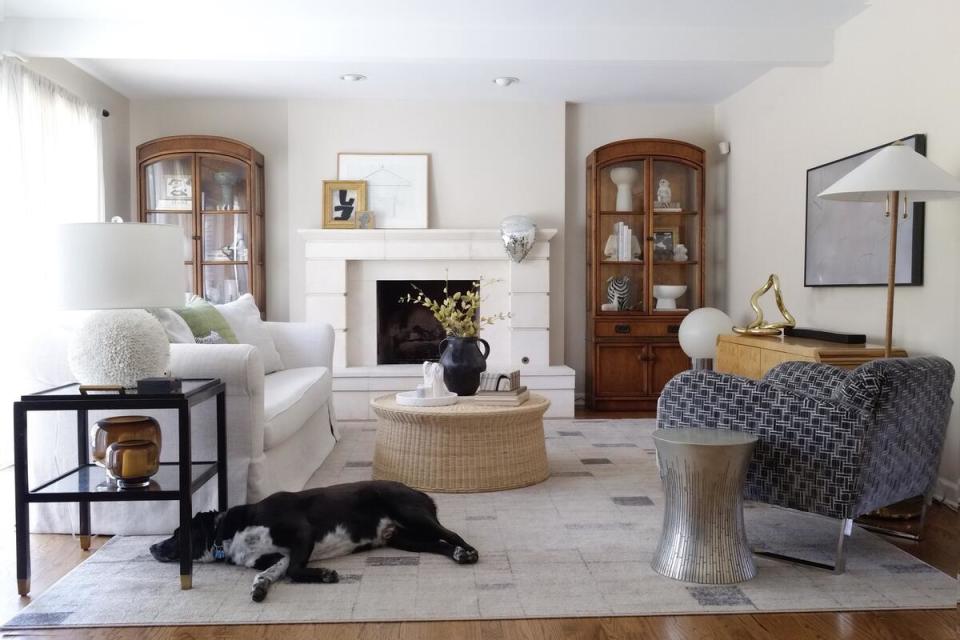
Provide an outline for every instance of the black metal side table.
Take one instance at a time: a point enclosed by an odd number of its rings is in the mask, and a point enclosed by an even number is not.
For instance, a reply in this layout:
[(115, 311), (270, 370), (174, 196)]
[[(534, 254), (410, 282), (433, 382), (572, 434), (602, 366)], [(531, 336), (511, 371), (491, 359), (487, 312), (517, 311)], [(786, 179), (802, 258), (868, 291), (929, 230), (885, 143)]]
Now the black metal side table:
[[(116, 393), (81, 393), (79, 385), (71, 384), (23, 396), (14, 406), (14, 438), (16, 545), (18, 589), (20, 595), (28, 595), (30, 588), (29, 502), (75, 502), (79, 504), (79, 532), (82, 549), (87, 550), (90, 544), (90, 502), (179, 500), (181, 531), (189, 531), (192, 514), (192, 495), (216, 474), (218, 481), (218, 505), (221, 512), (227, 508), (225, 385), (218, 379), (183, 379), (182, 392), (160, 394)], [(140, 410), (144, 409), (174, 409), (178, 411), (179, 433), (179, 457), (177, 462), (162, 462), (149, 487), (138, 489), (120, 489), (107, 479), (105, 469), (89, 462), (88, 412), (92, 410)], [(28, 413), (36, 411), (77, 411), (78, 467), (32, 489), (28, 487), (28, 454), (27, 439)], [(192, 461), (190, 407), (216, 397), (217, 461)], [(192, 552), (190, 535), (180, 535), (180, 577), (182, 590), (192, 587)]]

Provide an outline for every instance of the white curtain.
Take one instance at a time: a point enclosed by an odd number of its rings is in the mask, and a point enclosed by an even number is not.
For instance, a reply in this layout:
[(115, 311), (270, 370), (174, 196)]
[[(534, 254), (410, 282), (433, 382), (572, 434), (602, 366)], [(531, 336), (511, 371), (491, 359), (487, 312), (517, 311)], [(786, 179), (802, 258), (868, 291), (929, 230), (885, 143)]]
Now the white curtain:
[(89, 104), (10, 57), (0, 60), (0, 228), (0, 276), (3, 281), (0, 350), (0, 456), (0, 465), (12, 462), (11, 402), (23, 393), (37, 390), (29, 388), (29, 350), (37, 335), (54, 317), (57, 306), (53, 268), (56, 263), (53, 230), (57, 224), (65, 222), (102, 221), (104, 216), (100, 109)]

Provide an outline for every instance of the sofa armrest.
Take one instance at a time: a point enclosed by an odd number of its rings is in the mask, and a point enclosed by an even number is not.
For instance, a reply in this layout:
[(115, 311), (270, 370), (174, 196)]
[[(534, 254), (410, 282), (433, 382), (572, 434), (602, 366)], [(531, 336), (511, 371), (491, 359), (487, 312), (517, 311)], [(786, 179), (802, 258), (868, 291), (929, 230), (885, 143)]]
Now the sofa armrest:
[(772, 384), (803, 394), (828, 399), (832, 397), (835, 389), (848, 378), (849, 372), (840, 368), (821, 363), (800, 361), (788, 361), (780, 364), (769, 370), (763, 377), (763, 381)]
[(676, 376), (665, 386), (658, 404), (657, 425), (661, 428), (699, 427), (736, 430), (757, 434), (758, 441), (748, 475), (746, 495), (756, 500), (833, 517), (849, 517), (857, 499), (858, 481), (863, 469), (867, 436), (874, 421), (869, 413), (835, 400), (796, 392), (776, 384), (710, 371), (687, 371)]
[(181, 378), (218, 378), (226, 384), (228, 395), (255, 396), (262, 397), (264, 384), (264, 366), (258, 350), (251, 345), (239, 344), (170, 344), (170, 370), (172, 374)]
[(272, 336), (285, 368), (290, 369), (311, 366), (323, 366), (332, 371), (334, 346), (334, 331), (331, 325), (324, 323), (267, 322), (265, 324)]

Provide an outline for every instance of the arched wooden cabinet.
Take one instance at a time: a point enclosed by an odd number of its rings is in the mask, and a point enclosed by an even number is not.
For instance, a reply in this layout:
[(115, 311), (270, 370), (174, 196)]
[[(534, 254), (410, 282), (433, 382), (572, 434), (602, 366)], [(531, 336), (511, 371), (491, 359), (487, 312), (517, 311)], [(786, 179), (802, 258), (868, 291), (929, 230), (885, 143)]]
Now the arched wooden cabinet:
[(183, 231), (185, 290), (199, 295), (216, 304), (228, 302), (248, 292), (253, 295), (261, 312), (266, 313), (264, 195), (264, 156), (248, 145), (226, 138), (210, 136), (184, 135), (153, 140), (137, 146), (139, 221), (178, 225)]
[(654, 411), (661, 390), (669, 379), (691, 365), (679, 346), (677, 332), (684, 315), (704, 304), (704, 150), (686, 142), (658, 139), (635, 139), (610, 143), (595, 150), (587, 157), (587, 247), (587, 288), (586, 402), (589, 409)]

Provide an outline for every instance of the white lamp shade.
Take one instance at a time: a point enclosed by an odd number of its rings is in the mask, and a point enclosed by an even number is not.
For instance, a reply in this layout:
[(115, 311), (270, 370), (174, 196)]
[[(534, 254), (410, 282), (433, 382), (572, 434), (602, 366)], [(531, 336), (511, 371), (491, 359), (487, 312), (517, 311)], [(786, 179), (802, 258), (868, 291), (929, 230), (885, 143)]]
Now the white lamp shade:
[(77, 223), (60, 225), (56, 244), (59, 263), (60, 302), (63, 309), (131, 309), (151, 307), (180, 307), (184, 301), (184, 264), (182, 231), (178, 226), (128, 223)]
[(679, 328), (678, 337), (681, 347), (688, 357), (695, 360), (700, 359), (715, 359), (717, 348), (717, 339), (719, 335), (731, 333), (733, 325), (732, 319), (721, 310), (713, 308), (703, 308), (692, 311), (684, 318)]
[(896, 143), (885, 147), (821, 193), (819, 197), (831, 200), (856, 201), (885, 201), (890, 191), (898, 191), (912, 201), (917, 202), (960, 197), (960, 181), (908, 146), (901, 143)]

